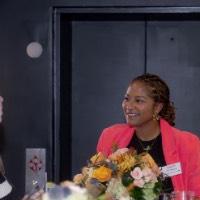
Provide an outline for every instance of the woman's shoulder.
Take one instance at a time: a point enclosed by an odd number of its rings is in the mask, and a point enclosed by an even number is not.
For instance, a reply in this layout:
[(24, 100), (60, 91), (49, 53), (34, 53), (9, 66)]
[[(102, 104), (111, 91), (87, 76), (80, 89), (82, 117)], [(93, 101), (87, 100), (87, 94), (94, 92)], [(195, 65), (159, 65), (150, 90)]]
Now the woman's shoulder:
[(112, 151), (113, 144), (115, 144), (119, 147), (121, 148), (126, 146), (131, 137), (133, 132), (133, 128), (127, 124), (114, 124), (104, 129), (102, 133), (99, 138), (97, 146), (97, 152), (102, 152), (106, 155), (109, 155)]
[(193, 144), (197, 142), (199, 144), (200, 144), (200, 140), (199, 136), (198, 136), (195, 134), (191, 132), (184, 130), (182, 130), (174, 127), (172, 128), (175, 135), (176, 139), (182, 142), (187, 142), (185, 143), (192, 142), (193, 142)]
[(132, 127), (127, 124), (123, 123), (116, 123), (118, 124), (114, 124), (103, 129), (103, 132), (106, 133), (119, 133), (119, 132), (132, 129)]

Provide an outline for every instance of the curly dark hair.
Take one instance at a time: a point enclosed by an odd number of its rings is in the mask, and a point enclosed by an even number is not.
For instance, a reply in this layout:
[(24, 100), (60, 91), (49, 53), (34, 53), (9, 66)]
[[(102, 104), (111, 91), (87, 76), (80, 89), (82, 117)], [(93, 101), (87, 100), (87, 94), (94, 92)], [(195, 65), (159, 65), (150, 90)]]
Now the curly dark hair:
[(146, 73), (135, 78), (131, 81), (131, 85), (132, 84), (137, 81), (143, 82), (149, 89), (150, 93), (150, 96), (155, 100), (153, 101), (163, 103), (163, 107), (159, 114), (159, 116), (160, 116), (166, 120), (170, 125), (174, 126), (175, 124), (174, 119), (175, 121), (175, 108), (173, 102), (170, 101), (170, 91), (168, 85), (157, 75)]

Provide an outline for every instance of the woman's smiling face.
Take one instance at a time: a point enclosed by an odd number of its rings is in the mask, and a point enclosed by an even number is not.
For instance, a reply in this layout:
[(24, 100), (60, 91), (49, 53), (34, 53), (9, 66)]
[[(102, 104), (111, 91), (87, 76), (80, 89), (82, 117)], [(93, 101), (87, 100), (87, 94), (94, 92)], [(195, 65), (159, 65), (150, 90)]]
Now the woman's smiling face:
[(143, 82), (137, 81), (136, 81), (129, 86), (125, 95), (124, 99), (122, 103), (122, 106), (126, 120), (127, 123), (135, 127), (135, 128), (144, 126), (150, 123), (153, 123), (153, 114), (157, 113), (157, 115), (160, 111), (160, 108), (159, 103), (155, 103), (155, 101), (150, 97), (149, 92), (150, 92), (148, 88)]

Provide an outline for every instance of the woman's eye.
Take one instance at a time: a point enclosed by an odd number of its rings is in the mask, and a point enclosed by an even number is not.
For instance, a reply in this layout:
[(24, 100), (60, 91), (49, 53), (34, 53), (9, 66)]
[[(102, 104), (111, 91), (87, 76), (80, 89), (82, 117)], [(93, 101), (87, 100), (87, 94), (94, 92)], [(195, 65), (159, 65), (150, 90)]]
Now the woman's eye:
[(141, 99), (136, 99), (136, 102), (139, 103), (143, 103), (145, 101)]
[(128, 99), (128, 97), (124, 97), (124, 100), (127, 101)]

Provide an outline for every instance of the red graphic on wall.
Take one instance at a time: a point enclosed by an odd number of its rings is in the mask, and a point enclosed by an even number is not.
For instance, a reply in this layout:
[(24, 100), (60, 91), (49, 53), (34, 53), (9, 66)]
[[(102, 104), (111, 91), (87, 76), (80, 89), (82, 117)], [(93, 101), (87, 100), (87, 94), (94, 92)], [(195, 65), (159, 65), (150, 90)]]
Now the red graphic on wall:
[(42, 168), (42, 160), (39, 159), (38, 156), (34, 155), (36, 156), (33, 156), (33, 157), (29, 162), (28, 164), (30, 169), (34, 172), (40, 171)]

